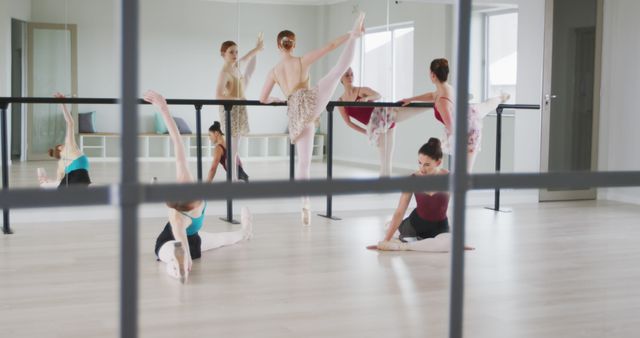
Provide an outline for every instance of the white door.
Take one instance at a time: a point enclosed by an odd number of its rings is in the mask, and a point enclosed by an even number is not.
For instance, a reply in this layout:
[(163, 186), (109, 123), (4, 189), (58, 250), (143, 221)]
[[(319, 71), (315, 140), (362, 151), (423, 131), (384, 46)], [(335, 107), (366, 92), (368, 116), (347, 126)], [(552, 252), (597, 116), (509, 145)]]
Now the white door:
[[(545, 18), (545, 46), (544, 57), (542, 147), (541, 172), (590, 171), (596, 169), (597, 159), (597, 138), (600, 79), (601, 30), (602, 0), (547, 0)], [(540, 201), (596, 199), (596, 189), (568, 190), (541, 189), (539, 195)]]

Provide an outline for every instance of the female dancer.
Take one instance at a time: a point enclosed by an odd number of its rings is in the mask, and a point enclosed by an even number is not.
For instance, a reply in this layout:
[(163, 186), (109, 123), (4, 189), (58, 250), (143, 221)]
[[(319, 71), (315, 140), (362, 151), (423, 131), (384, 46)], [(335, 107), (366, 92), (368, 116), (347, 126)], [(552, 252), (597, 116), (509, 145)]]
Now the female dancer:
[[(41, 187), (47, 188), (64, 187), (73, 185), (84, 186), (88, 186), (91, 182), (89, 175), (89, 161), (86, 155), (81, 152), (75, 140), (75, 124), (72, 116), (65, 104), (61, 104), (62, 110), (66, 125), (64, 144), (59, 144), (49, 150), (49, 156), (58, 159), (57, 177), (55, 181), (49, 180), (43, 167), (38, 169), (38, 179)], [(56, 93), (53, 97), (60, 98), (66, 98), (62, 93)]]
[[(378, 148), (380, 156), (380, 177), (387, 177), (391, 175), (392, 167), (392, 160), (395, 134), (394, 131), (395, 123), (393, 122), (395, 114), (385, 108), (379, 107), (344, 107), (340, 106), (338, 108), (343, 119), (349, 127), (358, 132), (367, 135), (370, 144)], [(342, 101), (365, 102), (372, 102), (380, 99), (381, 95), (374, 90), (368, 87), (357, 87), (353, 86), (353, 70), (349, 67), (342, 77), (341, 82), (344, 88), (344, 92), (338, 100)], [(353, 122), (354, 119), (365, 127), (363, 127)]]
[[(441, 58), (432, 60), (430, 67), (430, 76), (431, 80), (436, 86), (436, 91), (401, 100), (405, 105), (414, 101), (434, 102), (434, 110), (435, 118), (444, 125), (448, 144), (450, 144), (453, 131), (454, 113), (453, 87), (447, 83), (449, 72), (449, 65), (447, 59)], [(489, 113), (497, 108), (499, 104), (506, 102), (510, 98), (509, 94), (504, 93), (499, 97), (495, 97), (481, 103), (470, 105), (468, 116), (468, 142), (467, 146), (468, 158), (468, 172), (472, 170), (477, 155), (480, 150), (483, 118)]]
[[(259, 34), (256, 46), (245, 55), (238, 60), (238, 48), (236, 43), (232, 41), (226, 41), (222, 43), (220, 51), (224, 60), (224, 64), (219, 74), (216, 90), (216, 98), (222, 100), (244, 100), (245, 96), (244, 91), (247, 86), (256, 66), (256, 55), (264, 49), (263, 36)], [(240, 138), (249, 134), (249, 128), (247, 110), (245, 105), (234, 105), (231, 112), (231, 127), (232, 143), (229, 147), (236, 166), (236, 168), (239, 164), (240, 160), (237, 150), (239, 146)], [(226, 115), (223, 106), (220, 106), (219, 115), (219, 119), (223, 127), (226, 128)], [(244, 73), (240, 68), (245, 66)], [(239, 177), (236, 173), (234, 180)]]
[[(212, 142), (216, 145), (213, 156), (213, 161), (208, 175), (207, 182), (212, 182), (214, 177), (215, 177), (218, 166), (222, 165), (226, 172), (227, 168), (226, 163), (227, 158), (226, 155), (226, 142), (224, 136), (224, 134), (221, 130), (220, 122), (215, 121), (213, 125), (209, 127), (209, 137)], [(247, 182), (249, 178), (244, 170), (241, 162), (240, 161), (237, 167), (238, 178)]]
[[(412, 193), (403, 193), (383, 240), (376, 245), (367, 247), (368, 249), (389, 250), (407, 250), (431, 252), (446, 252), (450, 251), (451, 239), (449, 232), (449, 224), (447, 214), (449, 196), (448, 192), (415, 192), (415, 197), (417, 205), (408, 218), (403, 219), (412, 197)], [(446, 169), (440, 168), (443, 154), (440, 140), (436, 138), (432, 138), (419, 149), (418, 157), (419, 170), (412, 176), (440, 175), (449, 173)], [(408, 237), (419, 239), (405, 244), (403, 240)], [(392, 240), (398, 231), (400, 240)], [(469, 247), (465, 249), (474, 249)]]
[[(204, 220), (206, 205), (206, 201), (198, 200), (185, 202), (166, 202), (169, 209), (168, 222), (156, 240), (155, 252), (159, 260), (165, 263), (167, 273), (172, 277), (179, 279), (182, 283), (186, 282), (192, 263), (192, 259), (197, 259), (201, 257), (201, 252), (233, 244), (250, 238), (252, 234), (251, 225), (251, 216), (247, 208), (243, 208), (241, 216), (242, 230), (233, 232), (214, 233), (200, 232)], [(176, 174), (178, 183), (194, 183), (195, 181), (188, 168), (184, 145), (178, 129), (170, 113), (164, 97), (154, 91), (148, 91), (144, 96), (145, 100), (158, 108), (166, 125), (175, 150), (176, 162)]]
[[(291, 143), (296, 145), (298, 157), (298, 163), (296, 173), (297, 179), (309, 179), (311, 159), (315, 129), (314, 122), (320, 115), (333, 95), (341, 76), (349, 66), (353, 58), (355, 49), (355, 42), (363, 33), (364, 14), (360, 14), (351, 32), (340, 37), (323, 47), (308, 53), (299, 58), (292, 55), (296, 42), (295, 34), (287, 30), (280, 32), (277, 38), (277, 43), (281, 53), (281, 61), (269, 72), (262, 90), (260, 101), (264, 103), (269, 103), (279, 101), (269, 96), (276, 83), (287, 97), (288, 126)], [(310, 88), (309, 69), (312, 64), (345, 42), (345, 47), (333, 68), (318, 83), (315, 87)], [(310, 205), (308, 197), (303, 197), (302, 220), (303, 225), (310, 225)]]

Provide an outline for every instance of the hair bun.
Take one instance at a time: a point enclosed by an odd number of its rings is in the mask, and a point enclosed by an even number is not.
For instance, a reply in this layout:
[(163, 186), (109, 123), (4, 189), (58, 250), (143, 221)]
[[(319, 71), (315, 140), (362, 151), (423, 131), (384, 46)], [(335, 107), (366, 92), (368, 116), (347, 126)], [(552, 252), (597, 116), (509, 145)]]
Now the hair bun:
[(432, 137), (419, 149), (418, 153), (428, 156), (434, 160), (438, 160), (442, 159), (443, 155), (440, 139)]

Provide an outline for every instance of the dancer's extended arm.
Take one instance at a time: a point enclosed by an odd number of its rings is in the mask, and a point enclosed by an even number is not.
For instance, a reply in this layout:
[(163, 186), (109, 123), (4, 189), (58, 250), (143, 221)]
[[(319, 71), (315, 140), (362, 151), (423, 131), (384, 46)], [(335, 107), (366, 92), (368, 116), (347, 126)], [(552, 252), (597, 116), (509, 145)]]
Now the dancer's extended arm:
[(251, 78), (255, 70), (257, 61), (256, 62), (256, 57), (258, 53), (264, 49), (263, 35), (261, 32), (258, 36), (258, 39), (256, 43), (256, 46), (245, 55), (239, 59), (238, 64), (240, 68), (245, 67), (244, 72), (244, 76), (245, 86), (247, 85)]
[(385, 236), (384, 241), (390, 241), (394, 234), (399, 227), (410, 203), (412, 194), (410, 193), (402, 193), (397, 207), (395, 211), (390, 225)]
[[(75, 140), (75, 124), (72, 116), (65, 104), (61, 104), (62, 109), (66, 127), (65, 135), (64, 152), (70, 157), (76, 157), (80, 155), (80, 151)], [(66, 98), (63, 94), (59, 93), (55, 93), (53, 97), (60, 98)]]
[(169, 133), (171, 141), (172, 141), (174, 148), (176, 163), (177, 182), (181, 183), (192, 183), (194, 180), (188, 168), (184, 145), (183, 141), (176, 124), (169, 110), (164, 97), (158, 93), (153, 91), (147, 91), (144, 95), (144, 99), (158, 108)]
[(213, 161), (210, 169), (208, 174), (207, 181), (209, 183), (211, 183), (216, 175), (217, 169), (221, 160), (222, 154), (222, 152), (219, 147), (216, 146), (213, 156)]

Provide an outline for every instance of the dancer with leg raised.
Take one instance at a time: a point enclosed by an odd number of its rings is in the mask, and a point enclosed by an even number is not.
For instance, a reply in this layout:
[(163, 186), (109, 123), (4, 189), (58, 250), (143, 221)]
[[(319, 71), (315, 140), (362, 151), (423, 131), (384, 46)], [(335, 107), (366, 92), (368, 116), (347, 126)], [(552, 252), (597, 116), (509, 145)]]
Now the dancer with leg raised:
[[(451, 140), (453, 134), (454, 112), (454, 90), (452, 86), (447, 83), (449, 72), (449, 64), (447, 59), (441, 58), (432, 60), (430, 67), (430, 79), (436, 86), (436, 91), (400, 100), (406, 104), (417, 101), (426, 102), (434, 102), (434, 114), (436, 119), (444, 125), (446, 136), (446, 149), (450, 148)], [(483, 121), (484, 117), (510, 98), (509, 94), (504, 93), (499, 97), (495, 97), (481, 103), (475, 104), (470, 104), (468, 115), (468, 144), (467, 142), (468, 171), (471, 172), (481, 144)]]
[[(288, 126), (291, 143), (295, 144), (298, 157), (298, 163), (296, 171), (296, 178), (304, 180), (310, 178), (310, 169), (315, 131), (315, 122), (326, 107), (333, 94), (342, 75), (350, 65), (354, 55), (356, 40), (364, 33), (364, 14), (361, 13), (354, 24), (353, 31), (340, 37), (321, 48), (310, 52), (300, 57), (292, 56), (296, 45), (296, 37), (293, 32), (286, 30), (279, 33), (277, 39), (278, 47), (281, 53), (281, 61), (269, 72), (261, 93), (260, 102), (265, 103), (280, 101), (269, 96), (276, 83), (287, 97)], [(333, 67), (314, 87), (310, 86), (309, 72), (310, 66), (328, 53), (345, 43), (344, 50)], [(309, 197), (303, 197), (302, 204), (302, 225), (310, 225), (311, 219)]]

